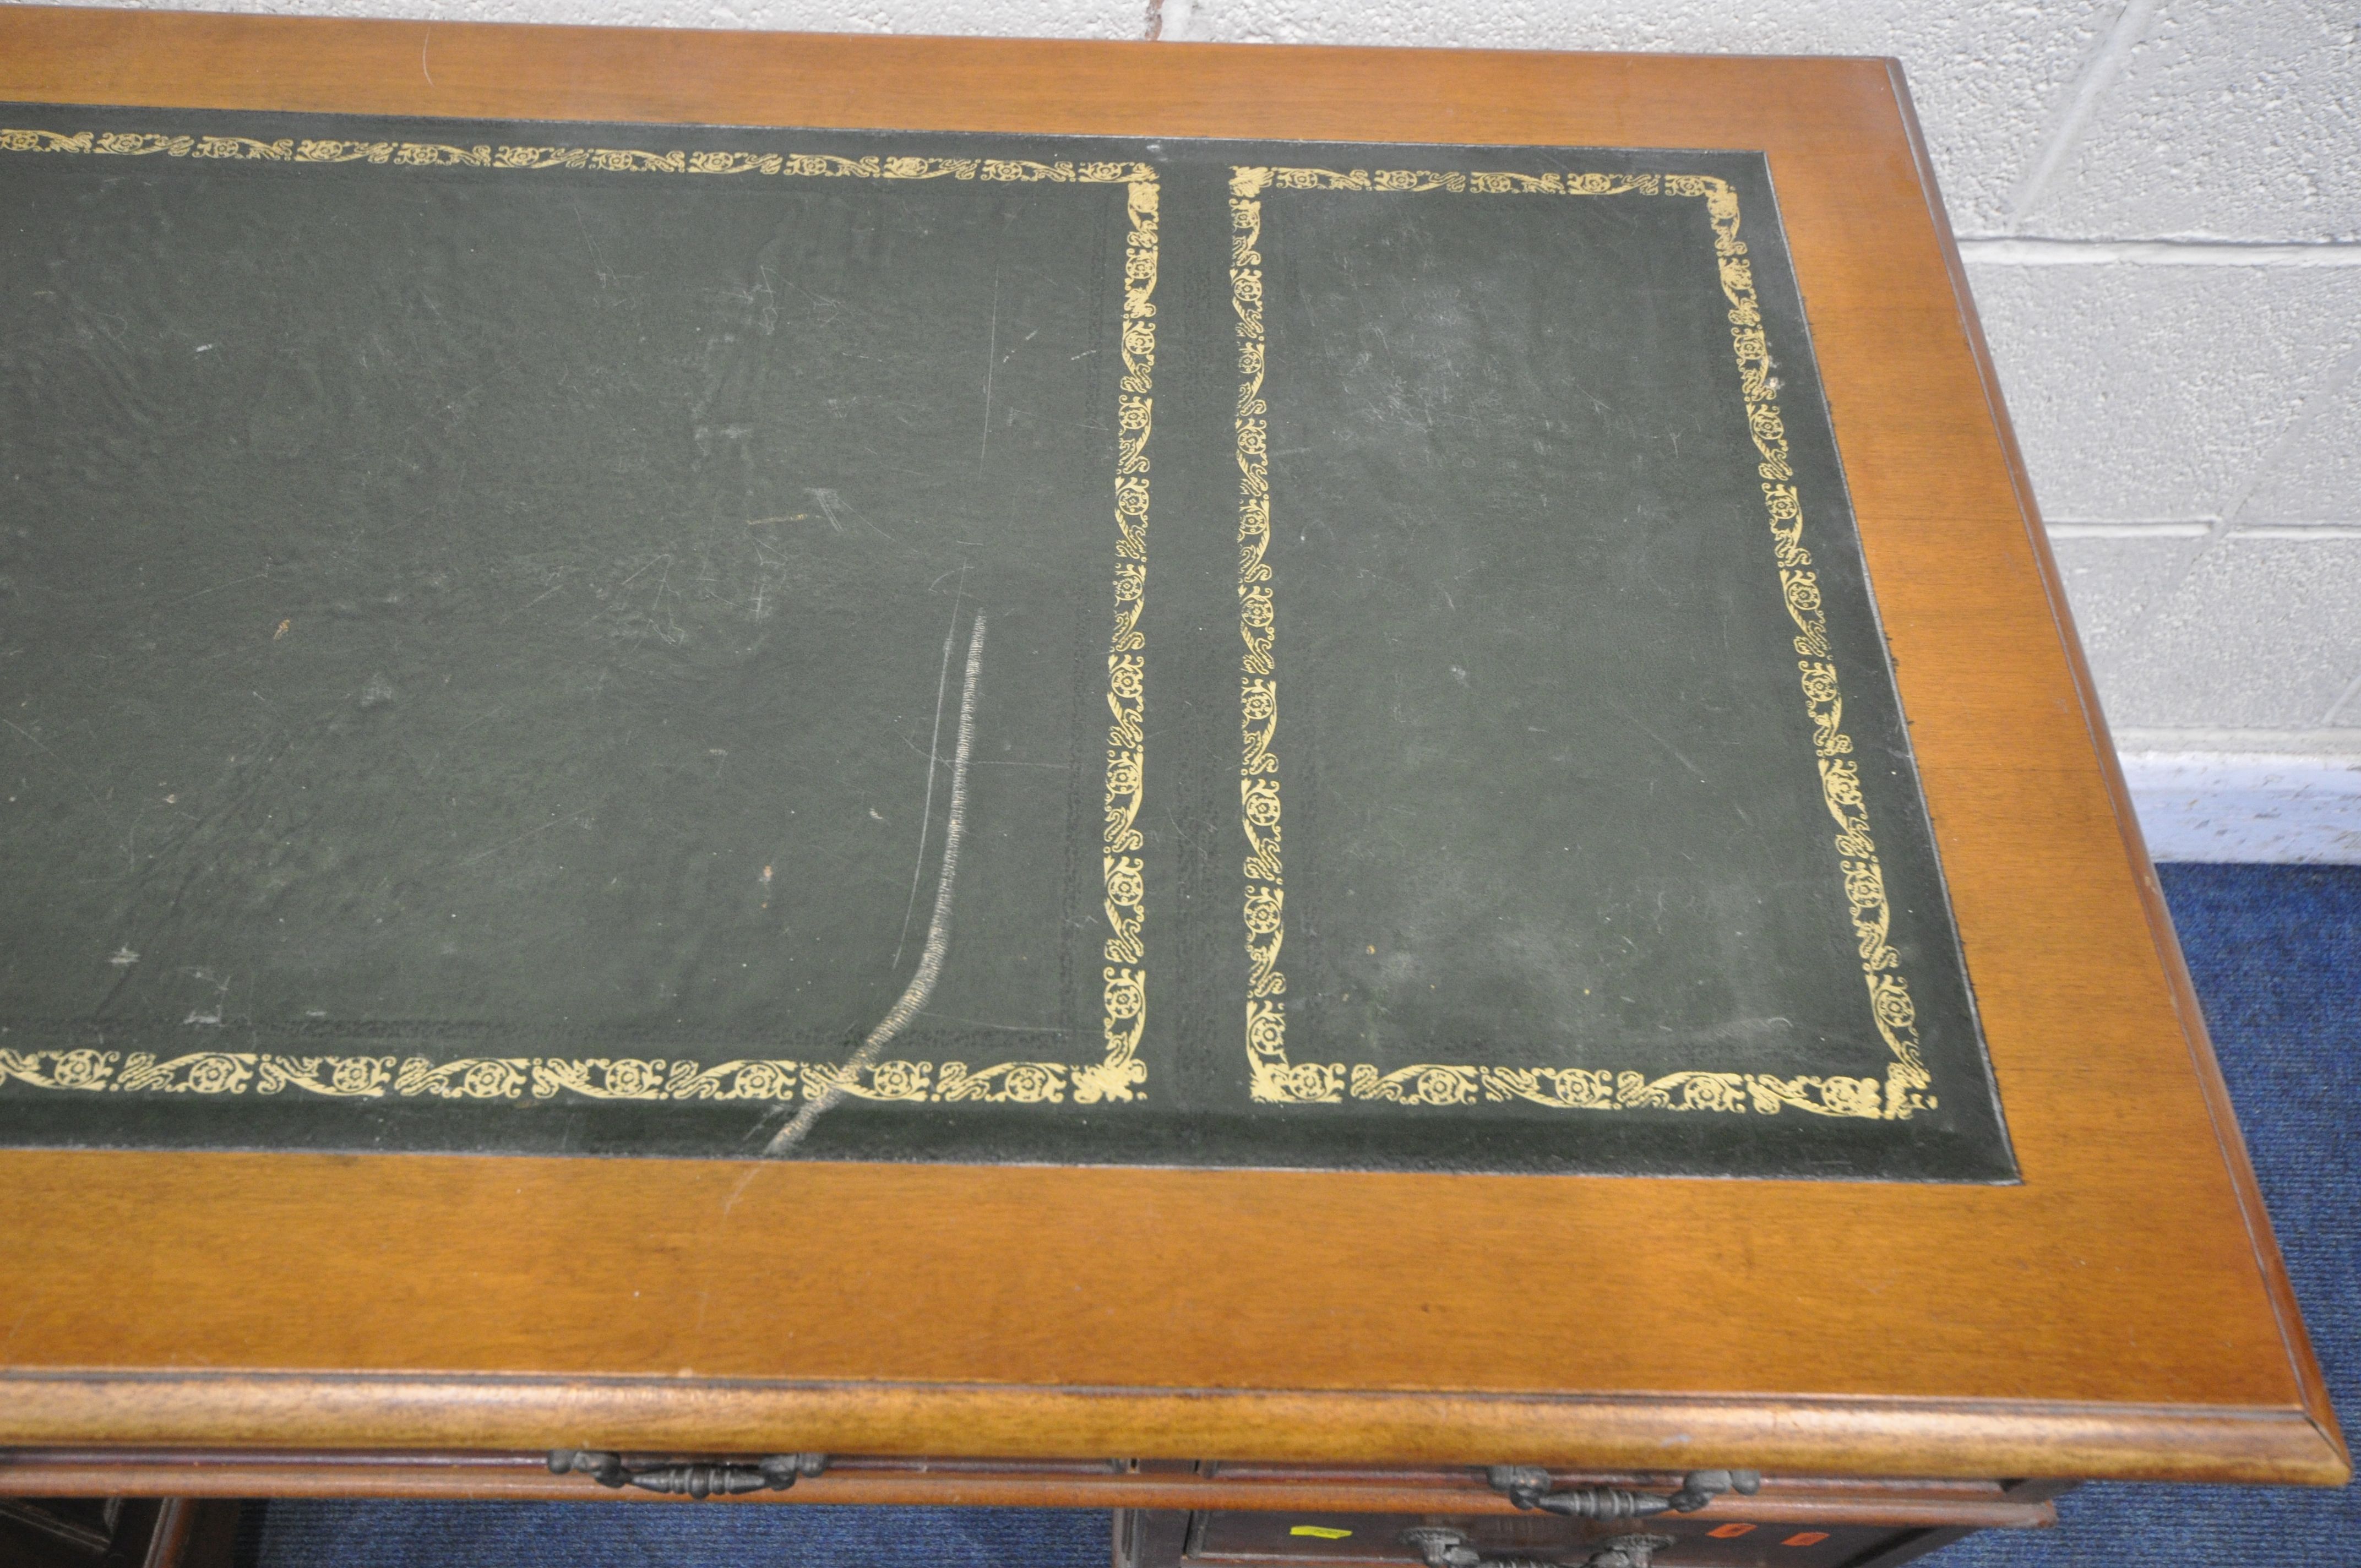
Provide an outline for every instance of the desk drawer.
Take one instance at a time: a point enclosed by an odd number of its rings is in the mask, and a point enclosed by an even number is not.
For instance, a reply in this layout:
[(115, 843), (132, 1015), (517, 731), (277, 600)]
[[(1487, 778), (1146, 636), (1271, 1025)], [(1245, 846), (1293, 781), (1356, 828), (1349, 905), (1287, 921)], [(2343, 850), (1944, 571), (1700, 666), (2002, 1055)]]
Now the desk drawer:
[(1423, 1560), (1405, 1533), (1422, 1525), (1450, 1527), (1488, 1557), (1511, 1557), (1579, 1564), (1615, 1537), (1643, 1533), (1673, 1541), (1654, 1552), (1655, 1568), (1829, 1568), (1857, 1561), (1884, 1541), (1911, 1532), (1877, 1525), (1758, 1523), (1741, 1519), (1661, 1519), (1609, 1524), (1542, 1515), (1418, 1518), (1395, 1515), (1308, 1516), (1220, 1510), (1193, 1515), (1180, 1562), (1213, 1568), (1416, 1568)]

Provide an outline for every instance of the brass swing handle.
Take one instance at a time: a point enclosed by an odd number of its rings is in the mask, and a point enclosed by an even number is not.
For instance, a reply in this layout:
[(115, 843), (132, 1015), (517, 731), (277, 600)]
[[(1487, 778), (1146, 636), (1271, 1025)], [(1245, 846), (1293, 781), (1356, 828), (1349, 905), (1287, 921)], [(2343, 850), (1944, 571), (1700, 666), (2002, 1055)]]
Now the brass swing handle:
[(1613, 1520), (1642, 1518), (1665, 1512), (1691, 1513), (1704, 1508), (1713, 1497), (1729, 1493), (1752, 1497), (1760, 1487), (1760, 1473), (1749, 1470), (1705, 1470), (1687, 1473), (1679, 1490), (1664, 1496), (1599, 1486), (1584, 1486), (1552, 1492), (1550, 1472), (1539, 1466), (1493, 1465), (1485, 1472), (1490, 1487), (1506, 1495), (1521, 1509), (1539, 1509), (1577, 1518)]
[(632, 1461), (617, 1453), (603, 1451), (552, 1450), (547, 1460), (552, 1474), (584, 1473), (601, 1486), (620, 1489), (627, 1486), (699, 1498), (791, 1488), (798, 1477), (818, 1475), (827, 1469), (828, 1456), (820, 1453), (794, 1453), (764, 1456), (749, 1464), (725, 1461)]

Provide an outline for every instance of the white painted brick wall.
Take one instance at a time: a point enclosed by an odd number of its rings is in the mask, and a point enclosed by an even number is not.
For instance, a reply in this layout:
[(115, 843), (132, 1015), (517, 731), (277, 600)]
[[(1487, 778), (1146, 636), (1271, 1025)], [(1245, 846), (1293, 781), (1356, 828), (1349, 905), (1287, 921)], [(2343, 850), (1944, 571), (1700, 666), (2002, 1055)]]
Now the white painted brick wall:
[[(2180, 852), (2361, 860), (2359, 791), (2300, 779), (2361, 777), (2361, 7), (2346, 0), (178, 0), (218, 8), (448, 18), (1101, 38), (1141, 37), (1153, 9), (1165, 38), (1254, 42), (1894, 54), (1904, 60), (2112, 721), (2154, 808), (2159, 836)], [(2310, 827), (2273, 828), (2274, 789)]]
[(2361, 344), (2361, 269), (2153, 264), (2014, 265), (1975, 260), (1969, 274), (2045, 515), (2051, 525), (2213, 521), (2233, 512), (2247, 521), (2257, 477), (2275, 470), (2312, 401)]
[[(2221, 728), (2224, 716), (2235, 716), (2238, 729), (2300, 733), (2361, 718), (2352, 701), (2361, 663), (2355, 658), (2353, 620), (2361, 603), (2361, 530), (2324, 540), (2298, 537), (2291, 531), (2259, 535), (2235, 532), (2212, 548), (2196, 551), (2169, 583), (2152, 589), (2136, 613), (2136, 635), (2111, 641), (2100, 663), (2114, 724), (2140, 732)], [(2224, 615), (2225, 606), (2249, 611)]]
[(2040, 233), (2083, 237), (2137, 236), (2236, 240), (2361, 239), (2361, 93), (2356, 93), (2355, 49), (2361, 8), (2311, 0), (2164, 0), (2147, 27), (2129, 34), (2120, 70), (2045, 188), (2015, 214)]

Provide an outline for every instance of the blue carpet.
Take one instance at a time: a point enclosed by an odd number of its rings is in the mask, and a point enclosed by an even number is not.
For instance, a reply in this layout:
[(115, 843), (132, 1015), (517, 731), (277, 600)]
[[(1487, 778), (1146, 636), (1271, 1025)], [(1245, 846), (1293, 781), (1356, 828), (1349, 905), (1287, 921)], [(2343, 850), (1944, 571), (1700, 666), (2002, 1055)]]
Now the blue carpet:
[[(2348, 1420), (2361, 1420), (2361, 1168), (2350, 1153), (2361, 1135), (2361, 867), (2165, 866), (2164, 883), (2287, 1261), (2337, 1406)], [(247, 1568), (1104, 1568), (1109, 1555), (1109, 1517), (1093, 1511), (672, 1505), (282, 1502), (248, 1510), (239, 1556)], [(2323, 1568), (2361, 1563), (2361, 1491), (2091, 1485), (2061, 1500), (2056, 1532), (1986, 1532), (1922, 1560), (1933, 1568), (2183, 1568), (2215, 1563), (2248, 1568)]]
[(569, 1503), (411, 1503), (283, 1501), (247, 1510), (239, 1560), (266, 1568), (1108, 1568), (1112, 1521), (1104, 1511), (686, 1503), (650, 1501)]

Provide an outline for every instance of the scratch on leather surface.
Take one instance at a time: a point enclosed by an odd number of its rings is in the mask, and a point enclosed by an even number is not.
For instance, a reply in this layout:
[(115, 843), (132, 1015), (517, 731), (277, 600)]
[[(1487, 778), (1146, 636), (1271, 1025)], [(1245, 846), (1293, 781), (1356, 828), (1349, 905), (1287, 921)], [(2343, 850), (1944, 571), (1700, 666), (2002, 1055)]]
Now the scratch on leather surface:
[(829, 1088), (817, 1097), (808, 1097), (808, 1080), (818, 1076), (818, 1070), (807, 1068), (807, 1099), (792, 1121), (773, 1137), (763, 1152), (774, 1157), (787, 1153), (804, 1139), (818, 1118), (843, 1099), (843, 1080), (855, 1076), (920, 1013), (933, 993), (948, 948), (955, 875), (965, 820), (967, 775), (974, 740), (975, 702), (986, 631), (986, 618), (979, 611), (974, 620), (967, 655), (944, 843), (935, 904), (917, 969), (902, 996), (868, 1035), (859, 1048), (831, 1075)]

